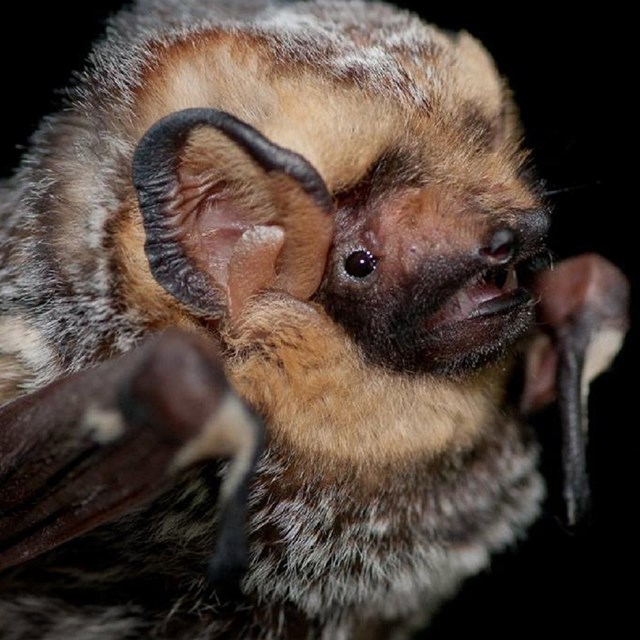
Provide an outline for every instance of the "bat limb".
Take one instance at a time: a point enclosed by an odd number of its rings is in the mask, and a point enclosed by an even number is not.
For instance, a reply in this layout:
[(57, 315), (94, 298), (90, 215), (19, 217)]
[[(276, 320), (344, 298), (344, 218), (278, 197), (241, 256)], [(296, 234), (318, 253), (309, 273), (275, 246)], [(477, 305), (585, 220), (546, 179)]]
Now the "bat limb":
[(128, 354), (57, 381), (0, 408), (0, 570), (21, 564), (131, 510), (161, 493), (182, 470), (204, 460), (227, 459), (231, 461), (219, 492), (219, 516), (217, 545), (210, 566), (215, 583), (240, 578), (248, 561), (245, 536), (246, 502), (251, 476), (263, 446), (263, 430), (259, 419), (231, 391), (215, 348), (204, 337), (178, 330), (170, 330), (153, 337)]
[(525, 412), (539, 409), (555, 398), (559, 404), (563, 441), (562, 461), (564, 474), (564, 495), (569, 525), (577, 524), (589, 506), (589, 484), (587, 474), (588, 414), (588, 393), (591, 382), (610, 366), (621, 347), (629, 324), (629, 284), (623, 273), (603, 257), (593, 254), (585, 254), (561, 262), (553, 269), (543, 272), (538, 278), (535, 289), (539, 297), (538, 314), (540, 332), (530, 344), (522, 407)]

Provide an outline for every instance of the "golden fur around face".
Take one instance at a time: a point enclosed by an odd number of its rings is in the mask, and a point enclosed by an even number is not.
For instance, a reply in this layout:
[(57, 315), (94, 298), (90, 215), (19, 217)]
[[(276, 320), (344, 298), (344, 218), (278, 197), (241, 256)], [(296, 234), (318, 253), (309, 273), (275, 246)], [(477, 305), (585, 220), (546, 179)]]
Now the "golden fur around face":
[[(468, 211), (473, 207), (516, 211), (536, 206), (536, 198), (518, 176), (522, 155), (511, 98), (485, 50), (469, 35), (448, 36), (403, 15), (424, 41), (417, 44), (399, 41), (392, 49), (381, 49), (379, 32), (364, 29), (351, 35), (359, 54), (349, 54), (350, 40), (339, 41), (345, 61), (328, 62), (326, 53), (318, 58), (292, 48), (283, 51), (275, 48), (270, 33), (230, 33), (216, 26), (150, 44), (149, 60), (131, 98), (135, 104), (127, 130), (134, 141), (160, 118), (184, 108), (208, 106), (223, 110), (249, 123), (275, 143), (301, 154), (316, 168), (333, 194), (340, 194), (362, 181), (373, 165), (392, 150), (402, 148), (410, 158), (403, 172), (421, 176), (430, 186), (392, 195), (385, 204), (383, 237), (406, 224), (427, 235), (420, 242), (445, 245), (450, 253), (479, 236), (478, 217)], [(320, 450), (329, 455), (376, 460), (408, 455), (430, 457), (473, 441), (474, 434), (488, 424), (502, 393), (499, 380), (507, 374), (484, 375), (461, 385), (426, 376), (421, 382), (382, 371), (374, 374), (362, 364), (357, 350), (316, 305), (301, 314), (306, 320), (291, 323), (306, 347), (303, 353), (297, 346), (288, 357), (279, 353), (272, 358), (289, 358), (295, 366), (326, 373), (332, 379), (326, 383), (344, 389), (344, 395), (332, 397), (333, 405), (348, 414), (352, 403), (347, 396), (384, 388), (385, 406), (393, 413), (396, 406), (415, 405), (417, 413), (405, 427), (387, 419), (379, 401), (365, 403), (380, 424), (391, 424), (367, 446), (366, 430), (325, 434), (323, 428), (300, 428), (300, 416), (287, 416), (272, 422), (290, 433), (300, 451)], [(122, 279), (122, 296), (156, 327), (160, 318), (166, 323), (189, 323), (154, 281), (144, 260), (142, 222), (133, 202), (114, 217), (116, 270)], [(271, 415), (275, 410), (261, 395), (283, 396), (283, 389), (256, 393), (258, 379), (267, 379), (275, 385), (278, 375), (266, 373), (262, 362), (260, 372), (249, 374), (253, 360), (230, 372), (240, 392)], [(204, 163), (215, 167), (216, 142), (205, 131), (191, 144)], [(268, 321), (238, 319), (238, 323), (263, 336), (266, 328), (287, 323), (265, 305)], [(366, 49), (378, 47), (386, 73), (369, 64)], [(352, 421), (335, 415), (310, 418), (313, 424), (344, 424)], [(286, 374), (284, 389), (295, 398), (301, 391), (287, 385), (298, 378), (297, 372)], [(230, 342), (242, 351), (243, 340), (229, 328)], [(361, 418), (372, 434), (379, 431), (368, 417)], [(248, 181), (257, 182), (261, 175), (242, 170)], [(421, 425), (434, 423), (442, 426), (425, 433)], [(427, 401), (415, 399), (416, 389), (424, 390)], [(336, 385), (334, 376), (343, 369), (344, 382)], [(292, 405), (312, 409), (312, 401)], [(409, 255), (405, 248), (398, 248), (398, 255)], [(376, 72), (379, 83), (368, 80)], [(365, 9), (357, 4), (354, 16)], [(284, 399), (277, 406), (291, 407)], [(312, 43), (312, 50), (324, 45)], [(414, 219), (406, 221), (408, 210)]]
[[(544, 251), (547, 216), (535, 187), (526, 179), (517, 110), (508, 89), (482, 45), (467, 33), (449, 34), (383, 2), (317, 0), (308, 2), (197, 0), (139, 0), (113, 18), (107, 38), (97, 46), (62, 111), (49, 117), (37, 132), (22, 167), (0, 189), (0, 404), (45, 388), (58, 379), (136, 349), (151, 335), (173, 326), (200, 334), (218, 348), (220, 367), (231, 386), (224, 421), (254, 415), (264, 422), (268, 444), (248, 494), (250, 561), (239, 602), (212, 592), (202, 569), (218, 538), (217, 496), (224, 467), (213, 462), (177, 475), (161, 497), (18, 568), (0, 586), (0, 635), (113, 640), (127, 636), (165, 638), (339, 639), (408, 637), (466, 577), (488, 565), (490, 554), (512, 543), (536, 517), (544, 487), (536, 470), (537, 448), (521, 418), (516, 399), (508, 392), (534, 315), (523, 274)], [(186, 449), (190, 461), (205, 456), (207, 444), (194, 439)]]

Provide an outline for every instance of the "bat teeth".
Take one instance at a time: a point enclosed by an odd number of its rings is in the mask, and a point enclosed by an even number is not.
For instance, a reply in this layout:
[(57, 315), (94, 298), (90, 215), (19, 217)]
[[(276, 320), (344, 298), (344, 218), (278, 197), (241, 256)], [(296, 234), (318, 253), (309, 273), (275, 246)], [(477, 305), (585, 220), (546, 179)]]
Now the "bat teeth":
[(483, 281), (485, 284), (494, 285), (505, 294), (518, 288), (519, 284), (519, 279), (515, 266), (508, 266), (510, 267), (491, 270), (484, 273), (483, 277)]
[(504, 284), (501, 288), (506, 292), (512, 291), (518, 288), (519, 282), (516, 269), (512, 266), (507, 269), (506, 276)]
[(440, 325), (473, 317), (479, 314), (482, 306), (486, 303), (500, 299), (505, 299), (518, 289), (520, 283), (515, 266), (509, 266), (485, 271), (479, 274), (469, 281), (456, 292), (440, 310), (427, 321), (426, 328), (431, 329)]

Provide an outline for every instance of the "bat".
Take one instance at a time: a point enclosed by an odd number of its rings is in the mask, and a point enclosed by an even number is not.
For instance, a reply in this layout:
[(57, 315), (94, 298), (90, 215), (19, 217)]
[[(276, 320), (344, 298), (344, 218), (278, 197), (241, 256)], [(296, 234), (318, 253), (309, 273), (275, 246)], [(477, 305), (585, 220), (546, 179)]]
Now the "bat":
[(469, 35), (444, 33), (395, 8), (379, 3), (142, 2), (116, 16), (63, 110), (42, 124), (21, 167), (0, 190), (0, 479), (0, 637), (148, 637), (396, 637), (423, 623), (466, 577), (486, 566), (489, 555), (515, 540), (537, 516), (543, 488), (536, 466), (537, 446), (525, 424), (527, 414), (558, 398), (564, 425), (565, 498), (571, 522), (586, 508), (585, 401), (589, 382), (616, 355), (626, 328), (627, 282), (617, 269), (597, 256), (581, 256), (546, 269), (548, 212), (540, 187), (529, 176), (514, 105), (487, 52)]

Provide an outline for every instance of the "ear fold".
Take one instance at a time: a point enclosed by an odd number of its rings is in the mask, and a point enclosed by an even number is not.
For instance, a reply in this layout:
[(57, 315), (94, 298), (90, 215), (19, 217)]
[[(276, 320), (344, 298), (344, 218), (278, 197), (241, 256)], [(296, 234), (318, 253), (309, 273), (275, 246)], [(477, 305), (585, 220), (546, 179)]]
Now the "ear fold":
[(600, 256), (591, 254), (580, 256), (564, 261), (539, 276), (535, 288), (539, 297), (538, 316), (544, 332), (534, 337), (527, 354), (525, 385), (522, 404), (525, 411), (537, 410), (557, 397), (563, 432), (564, 491), (569, 523), (574, 524), (587, 506), (589, 495), (586, 470), (587, 404), (589, 385), (595, 378), (608, 368), (620, 349), (628, 326), (628, 308), (629, 286), (625, 277), (616, 267)]
[(236, 316), (249, 296), (268, 287), (278, 288), (304, 300), (312, 295), (320, 284), (332, 235), (332, 199), (321, 177), (304, 158), (271, 142), (255, 129), (226, 113), (211, 109), (188, 109), (170, 115), (156, 123), (141, 139), (133, 159), (133, 177), (146, 234), (145, 249), (153, 276), (171, 294), (197, 315), (215, 318), (225, 315)]

